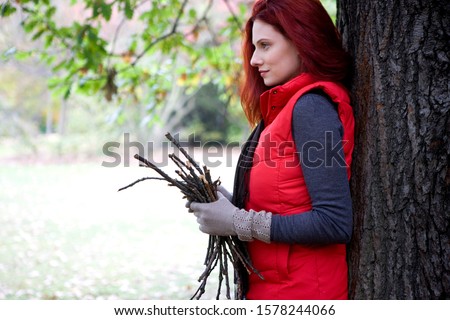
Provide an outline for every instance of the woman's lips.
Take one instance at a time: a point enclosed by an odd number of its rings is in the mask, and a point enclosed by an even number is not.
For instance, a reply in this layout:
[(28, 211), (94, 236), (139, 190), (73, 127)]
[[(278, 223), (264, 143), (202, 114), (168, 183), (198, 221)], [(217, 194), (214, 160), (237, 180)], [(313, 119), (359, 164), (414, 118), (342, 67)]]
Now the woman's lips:
[(266, 75), (269, 71), (267, 70), (260, 70), (259, 72), (262, 77)]

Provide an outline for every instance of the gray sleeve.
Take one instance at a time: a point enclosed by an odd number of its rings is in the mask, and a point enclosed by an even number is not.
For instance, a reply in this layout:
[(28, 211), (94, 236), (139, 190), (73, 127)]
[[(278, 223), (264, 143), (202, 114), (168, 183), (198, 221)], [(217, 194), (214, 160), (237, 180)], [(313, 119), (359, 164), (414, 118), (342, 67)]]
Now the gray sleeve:
[(342, 143), (343, 129), (334, 105), (327, 97), (316, 93), (308, 93), (300, 98), (296, 103), (293, 113), (292, 129), (296, 147), (300, 157), (301, 165), (307, 188), (312, 201), (312, 211), (287, 216), (273, 215), (271, 226), (271, 241), (292, 243), (311, 244), (349, 243), (352, 232), (352, 206)]

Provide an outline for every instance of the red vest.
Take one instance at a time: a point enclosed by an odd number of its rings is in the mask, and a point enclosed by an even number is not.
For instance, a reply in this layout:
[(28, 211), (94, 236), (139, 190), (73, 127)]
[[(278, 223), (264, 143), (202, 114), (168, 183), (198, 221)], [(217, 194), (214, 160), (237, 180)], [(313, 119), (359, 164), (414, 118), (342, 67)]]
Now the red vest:
[[(337, 104), (339, 117), (342, 123), (344, 134), (343, 139), (345, 159), (349, 179), (352, 153), (354, 144), (354, 119), (347, 92), (343, 86), (334, 82), (316, 81), (308, 74), (302, 74), (283, 85), (272, 88), (261, 95), (260, 102), (265, 127), (261, 134), (255, 152), (249, 178), (249, 195), (245, 208), (257, 211), (265, 210), (274, 214), (288, 215), (312, 210), (311, 200), (307, 190), (291, 130), (293, 109), (298, 98), (312, 89), (321, 89)], [(263, 275), (264, 281), (254, 274), (250, 274), (250, 284), (247, 299), (347, 299), (347, 277), (346, 248), (345, 244), (319, 245), (306, 245), (279, 243), (273, 242), (269, 244), (256, 240), (248, 243), (248, 247), (253, 264)]]

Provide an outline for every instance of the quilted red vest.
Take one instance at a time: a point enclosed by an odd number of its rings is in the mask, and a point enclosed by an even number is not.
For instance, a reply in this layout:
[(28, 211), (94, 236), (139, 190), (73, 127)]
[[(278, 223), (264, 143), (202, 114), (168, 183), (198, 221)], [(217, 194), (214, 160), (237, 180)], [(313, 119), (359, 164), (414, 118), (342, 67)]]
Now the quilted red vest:
[[(302, 74), (285, 84), (271, 89), (261, 95), (260, 102), (265, 127), (260, 136), (255, 152), (249, 178), (249, 194), (245, 208), (257, 211), (265, 210), (275, 214), (288, 215), (312, 210), (311, 200), (307, 190), (291, 130), (293, 108), (297, 100), (305, 93), (314, 89), (322, 89), (337, 105), (337, 110), (344, 130), (343, 141), (348, 176), (350, 179), (350, 168), (354, 143), (354, 119), (347, 92), (343, 86), (337, 83), (315, 80), (310, 74)], [(264, 281), (254, 274), (250, 275), (247, 299), (346, 299), (348, 294), (346, 248), (345, 244), (317, 245), (306, 245), (279, 243), (273, 242), (269, 244), (257, 240), (247, 243), (252, 263), (263, 276)]]

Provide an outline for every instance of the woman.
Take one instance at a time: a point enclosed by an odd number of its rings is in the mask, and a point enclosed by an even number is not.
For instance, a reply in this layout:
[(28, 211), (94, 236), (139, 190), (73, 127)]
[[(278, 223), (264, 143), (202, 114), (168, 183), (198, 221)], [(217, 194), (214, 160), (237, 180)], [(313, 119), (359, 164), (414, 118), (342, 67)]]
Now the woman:
[(249, 278), (248, 299), (347, 299), (346, 243), (350, 241), (352, 230), (352, 211), (349, 184), (354, 122), (348, 94), (342, 83), (347, 79), (349, 59), (342, 47), (339, 35), (329, 16), (318, 0), (266, 0), (256, 2), (246, 26), (243, 47), (245, 78), (242, 94), (242, 104), (249, 123), (257, 125), (242, 152), (236, 173), (233, 197), (224, 189), (220, 189), (218, 201), (206, 204), (193, 202), (190, 206), (203, 232), (216, 235), (236, 235), (247, 244), (253, 265), (263, 275), (264, 280), (252, 273)]

